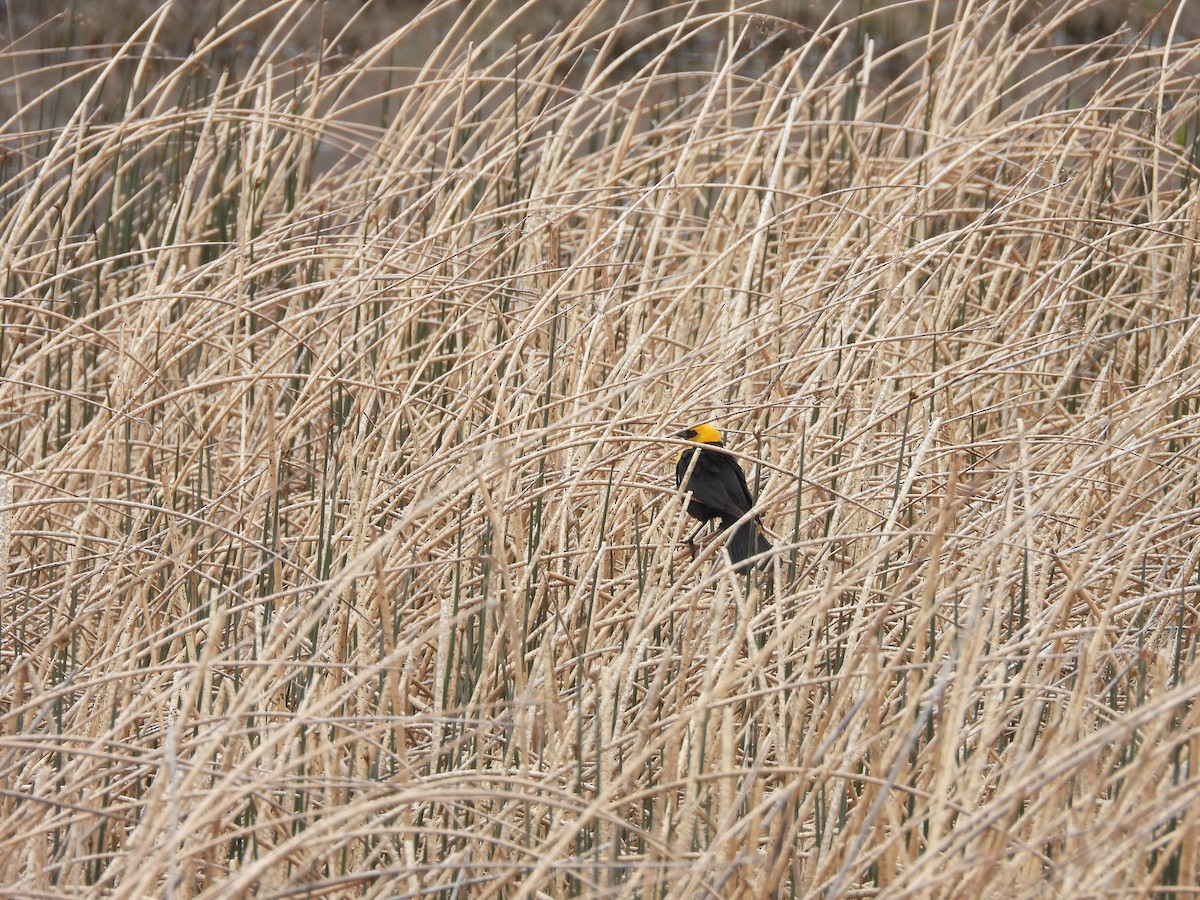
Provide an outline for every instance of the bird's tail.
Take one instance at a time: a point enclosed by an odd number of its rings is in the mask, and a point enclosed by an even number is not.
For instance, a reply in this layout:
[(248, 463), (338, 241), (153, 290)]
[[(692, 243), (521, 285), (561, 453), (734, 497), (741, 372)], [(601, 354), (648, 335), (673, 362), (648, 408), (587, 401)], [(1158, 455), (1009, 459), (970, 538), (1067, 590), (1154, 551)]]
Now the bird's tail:
[[(727, 544), (727, 548), (732, 561), (736, 566), (751, 557), (771, 550), (772, 546), (760, 532), (756, 521), (752, 519), (732, 528), (730, 532)], [(734, 519), (724, 519), (723, 528), (729, 529), (738, 520)]]

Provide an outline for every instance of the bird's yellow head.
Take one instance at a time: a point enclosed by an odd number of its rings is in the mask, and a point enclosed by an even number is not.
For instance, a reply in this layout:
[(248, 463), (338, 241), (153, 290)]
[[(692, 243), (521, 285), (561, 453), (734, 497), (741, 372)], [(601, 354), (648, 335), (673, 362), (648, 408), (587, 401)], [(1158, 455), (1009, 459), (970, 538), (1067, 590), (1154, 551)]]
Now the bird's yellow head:
[(723, 445), (722, 436), (718, 429), (710, 424), (702, 424), (688, 428), (675, 434), (676, 437), (704, 444)]

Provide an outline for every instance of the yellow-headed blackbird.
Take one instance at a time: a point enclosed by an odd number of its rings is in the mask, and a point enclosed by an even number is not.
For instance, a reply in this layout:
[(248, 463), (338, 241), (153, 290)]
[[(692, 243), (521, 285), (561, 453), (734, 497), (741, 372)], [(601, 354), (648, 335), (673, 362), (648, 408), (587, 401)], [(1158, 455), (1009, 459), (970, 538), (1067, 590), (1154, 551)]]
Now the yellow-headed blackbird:
[[(689, 514), (703, 523), (719, 518), (722, 530), (729, 529), (753, 507), (755, 502), (741, 468), (733, 457), (721, 451), (706, 447), (724, 447), (720, 432), (711, 424), (701, 424), (673, 435), (705, 446), (681, 452), (676, 463), (676, 485), (691, 493), (688, 509)], [(734, 564), (740, 564), (751, 556), (767, 552), (772, 546), (759, 532), (758, 520), (756, 516), (736, 526), (728, 537), (727, 549)]]

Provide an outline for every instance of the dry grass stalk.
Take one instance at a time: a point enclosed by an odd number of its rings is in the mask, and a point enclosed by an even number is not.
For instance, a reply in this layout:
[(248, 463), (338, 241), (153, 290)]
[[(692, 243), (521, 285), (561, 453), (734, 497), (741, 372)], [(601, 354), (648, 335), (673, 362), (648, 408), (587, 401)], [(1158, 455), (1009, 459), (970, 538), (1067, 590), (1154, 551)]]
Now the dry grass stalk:
[[(252, 12), (242, 4), (183, 60), (156, 56), (156, 19), (74, 85), (39, 90), (47, 71), (15, 76), (0, 179), (4, 295), (0, 398), (12, 521), (0, 607), (0, 884), (33, 895), (482, 896), (1147, 896), (1198, 884), (1197, 461), (1197, 46), (1127, 42), (1120, 52), (1048, 50), (1049, 15), (1011, 33), (1004, 4), (975, 10), (932, 31), (915, 68), (893, 79), (842, 30), (792, 36), (792, 50), (754, 49), (779, 23), (701, 6), (679, 27), (658, 29), (653, 18), (594, 28), (595, 3), (546, 40), (514, 42), (520, 24), (456, 25), (426, 66), (403, 70), (407, 31), (336, 64), (290, 59), (286, 40), (304, 5), (288, 1), (265, 12), (273, 33), (234, 75), (211, 64)], [(779, 550), (756, 584), (732, 577), (712, 543), (692, 561), (664, 434), (701, 419), (719, 422), (756, 483)], [(726, 40), (712, 72), (679, 74), (690, 40)]]

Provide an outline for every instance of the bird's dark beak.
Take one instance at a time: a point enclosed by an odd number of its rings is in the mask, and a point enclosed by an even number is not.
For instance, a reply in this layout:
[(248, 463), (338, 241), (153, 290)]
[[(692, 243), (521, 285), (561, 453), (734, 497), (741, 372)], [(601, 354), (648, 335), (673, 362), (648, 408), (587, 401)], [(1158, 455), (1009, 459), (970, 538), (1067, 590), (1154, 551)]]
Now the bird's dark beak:
[(693, 439), (696, 433), (694, 429), (686, 429), (671, 435), (674, 437), (689, 440)]

